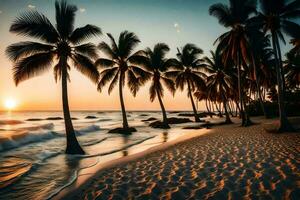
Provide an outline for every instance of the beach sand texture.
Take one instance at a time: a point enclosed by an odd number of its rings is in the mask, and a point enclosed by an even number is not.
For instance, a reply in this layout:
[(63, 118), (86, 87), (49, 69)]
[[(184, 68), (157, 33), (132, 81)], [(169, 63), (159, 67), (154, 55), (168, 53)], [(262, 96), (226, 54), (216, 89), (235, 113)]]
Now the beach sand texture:
[(244, 128), (234, 125), (217, 127), (208, 134), (177, 144), (163, 151), (158, 151), (150, 154), (141, 159), (117, 166), (107, 170), (100, 171), (91, 182), (74, 196), (71, 198), (82, 199), (257, 199), (300, 199), (300, 133), (278, 134), (273, 134), (265, 133), (261, 125), (255, 125), (248, 128)]

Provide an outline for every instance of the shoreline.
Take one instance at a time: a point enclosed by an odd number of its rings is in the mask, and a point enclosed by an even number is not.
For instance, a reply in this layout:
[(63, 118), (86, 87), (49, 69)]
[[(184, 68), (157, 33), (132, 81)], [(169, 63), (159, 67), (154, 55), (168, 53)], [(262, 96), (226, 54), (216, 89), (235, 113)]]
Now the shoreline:
[(94, 178), (96, 176), (103, 171), (112, 168), (132, 162), (145, 157), (150, 154), (157, 152), (164, 151), (176, 145), (193, 139), (194, 138), (200, 137), (204, 135), (209, 134), (214, 129), (207, 129), (203, 128), (198, 130), (193, 130), (189, 133), (179, 137), (173, 140), (162, 143), (155, 146), (149, 147), (142, 151), (133, 153), (133, 154), (115, 159), (102, 163), (98, 165), (98, 164), (87, 169), (85, 173), (78, 176), (76, 180), (62, 189), (62, 190), (47, 199), (59, 200), (60, 199), (70, 199), (78, 194), (88, 186)]

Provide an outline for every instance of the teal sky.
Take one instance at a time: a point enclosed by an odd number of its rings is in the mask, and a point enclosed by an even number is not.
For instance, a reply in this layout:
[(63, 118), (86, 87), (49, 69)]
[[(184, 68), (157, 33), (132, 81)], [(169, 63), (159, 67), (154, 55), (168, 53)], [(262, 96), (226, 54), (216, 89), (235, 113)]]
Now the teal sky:
[[(104, 33), (112, 33), (116, 38), (121, 31), (127, 30), (135, 32), (142, 42), (136, 50), (154, 46), (157, 42), (165, 42), (170, 46), (171, 50), (167, 57), (175, 56), (177, 47), (181, 47), (187, 43), (193, 43), (203, 49), (205, 54), (208, 55), (209, 50), (214, 49), (213, 43), (218, 36), (227, 30), (219, 25), (217, 19), (208, 14), (209, 5), (220, 2), (226, 3), (229, 1), (211, 0), (97, 0), (68, 0), (69, 3), (77, 5), (78, 9), (76, 17), (76, 27), (91, 24), (99, 26)], [(0, 91), (0, 110), (3, 109), (1, 102), (9, 97), (20, 99), (20, 109), (25, 109), (29, 110), (34, 109), (60, 109), (60, 84), (55, 84), (52, 72), (46, 73), (40, 77), (26, 81), (16, 88), (12, 80), (12, 64), (6, 57), (4, 53), (6, 47), (14, 42), (30, 40), (30, 38), (26, 38), (9, 33), (9, 28), (12, 21), (21, 13), (30, 10), (35, 9), (47, 16), (54, 25), (55, 23), (54, 19), (55, 13), (54, 4), (55, 0), (0, 0), (0, 72), (1, 76)], [(102, 94), (97, 93), (95, 86), (90, 83), (87, 79), (77, 72), (72, 72), (72, 81), (70, 85), (70, 105), (72, 109), (118, 109), (119, 105), (118, 100), (117, 89), (109, 98), (106, 91)], [(129, 109), (144, 109), (143, 105), (148, 104), (147, 109), (159, 109), (157, 102), (149, 103), (148, 87), (147, 86), (141, 90), (135, 100), (128, 91), (125, 95), (125, 99), (130, 102)], [(172, 98), (172, 102), (166, 101), (166, 107), (173, 110), (186, 110), (190, 109), (190, 102), (186, 97), (186, 93), (178, 92), (174, 98), (169, 93), (165, 94), (167, 99)], [(108, 41), (106, 35), (90, 40), (96, 44), (102, 41)], [(48, 96), (40, 95), (48, 90)], [(106, 99), (115, 99), (114, 104)], [(83, 94), (91, 98), (81, 98)], [(284, 52), (289, 46), (282, 48)], [(78, 94), (78, 88), (82, 89)]]

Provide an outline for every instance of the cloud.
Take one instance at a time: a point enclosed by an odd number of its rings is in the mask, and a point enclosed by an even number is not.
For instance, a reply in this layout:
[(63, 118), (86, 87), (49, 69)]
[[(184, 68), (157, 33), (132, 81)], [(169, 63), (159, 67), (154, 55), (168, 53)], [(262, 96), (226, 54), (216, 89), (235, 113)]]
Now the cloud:
[(28, 7), (30, 9), (35, 9), (36, 7), (36, 6), (29, 4)]
[(177, 33), (180, 33), (181, 32), (181, 28), (179, 24), (180, 23), (175, 22), (173, 25)]
[(2, 14), (3, 13), (0, 9), (0, 14)]
[(86, 9), (84, 8), (79, 8), (79, 10), (81, 13), (86, 12)]

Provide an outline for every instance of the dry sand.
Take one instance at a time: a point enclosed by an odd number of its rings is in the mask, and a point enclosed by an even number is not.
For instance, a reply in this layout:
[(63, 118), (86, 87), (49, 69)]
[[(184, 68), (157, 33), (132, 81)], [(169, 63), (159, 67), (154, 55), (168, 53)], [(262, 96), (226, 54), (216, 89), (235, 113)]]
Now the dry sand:
[(278, 134), (273, 134), (265, 133), (261, 125), (255, 125), (248, 128), (239, 127), (237, 123), (233, 125), (216, 127), (208, 134), (197, 137), (174, 145), (166, 149), (151, 153), (140, 159), (121, 164), (105, 170), (99, 171), (89, 183), (67, 198), (71, 199), (300, 199), (300, 133)]

